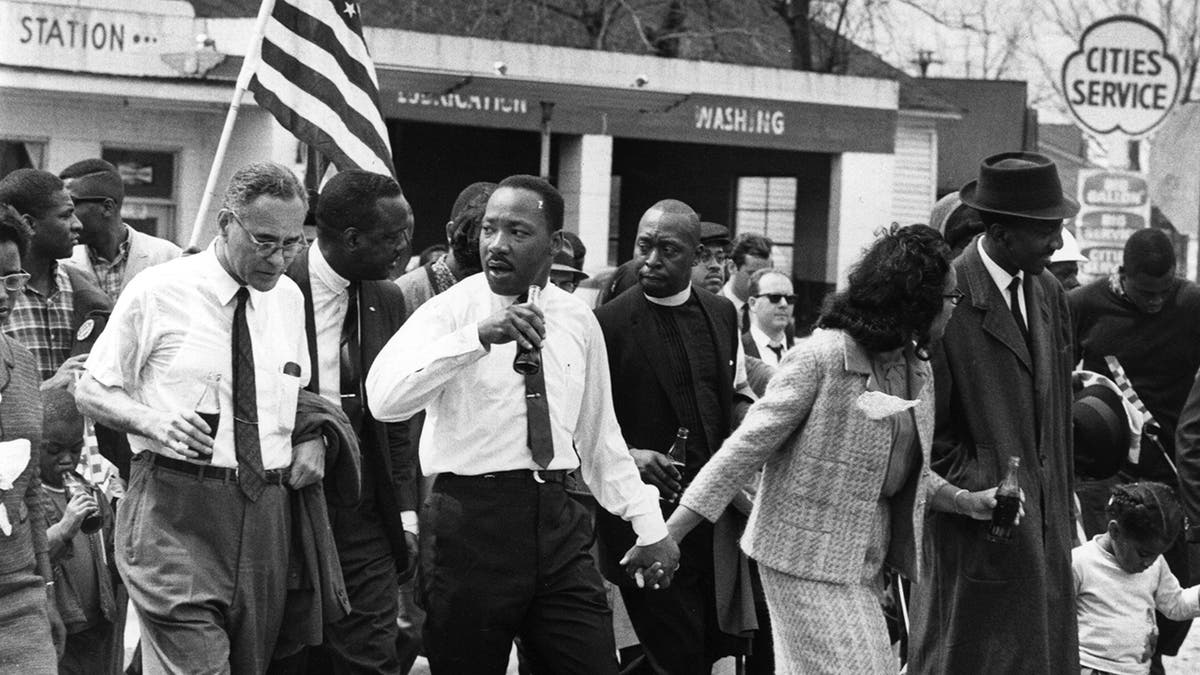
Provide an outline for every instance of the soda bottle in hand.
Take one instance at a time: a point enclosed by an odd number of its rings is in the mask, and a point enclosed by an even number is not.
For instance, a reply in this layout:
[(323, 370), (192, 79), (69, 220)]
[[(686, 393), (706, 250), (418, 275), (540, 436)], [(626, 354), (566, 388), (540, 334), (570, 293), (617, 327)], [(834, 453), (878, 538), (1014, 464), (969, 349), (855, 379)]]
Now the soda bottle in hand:
[[(220, 407), (219, 394), (220, 374), (211, 372), (206, 379), (203, 392), (195, 407), (195, 412), (210, 427), (210, 434), (215, 440), (220, 420)], [(211, 455), (205, 456), (196, 457), (197, 461), (211, 461)]]
[[(541, 349), (537, 348), (527, 349), (518, 345), (513, 367), (516, 372), (523, 375), (531, 375), (536, 373), (541, 369), (542, 361)], [(540, 307), (540, 294), (542, 289), (536, 285), (531, 285), (528, 289), (525, 302), (534, 307)]]
[[(686, 465), (686, 448), (690, 430), (686, 427), (678, 427), (676, 437), (672, 445), (668, 450), (667, 455), (672, 465), (679, 473), (682, 482), (683, 473)], [(679, 499), (679, 494), (672, 500), (663, 500), (672, 503), (678, 503)]]
[[(62, 475), (62, 482), (67, 494), (68, 503), (76, 493), (90, 494), (97, 500), (104, 497), (99, 495), (85, 483), (84, 479), (73, 471), (64, 471)], [(98, 509), (84, 517), (80, 525), (80, 531), (85, 534), (92, 534), (99, 531), (103, 525), (103, 516)]]
[(1010, 456), (1007, 471), (1005, 476), (999, 485), (995, 494), (996, 504), (993, 510), (992, 520), (986, 537), (989, 542), (1004, 543), (1011, 541), (1015, 522), (1020, 508), (1020, 494), (1018, 482), (1018, 477), (1020, 458), (1016, 456)]

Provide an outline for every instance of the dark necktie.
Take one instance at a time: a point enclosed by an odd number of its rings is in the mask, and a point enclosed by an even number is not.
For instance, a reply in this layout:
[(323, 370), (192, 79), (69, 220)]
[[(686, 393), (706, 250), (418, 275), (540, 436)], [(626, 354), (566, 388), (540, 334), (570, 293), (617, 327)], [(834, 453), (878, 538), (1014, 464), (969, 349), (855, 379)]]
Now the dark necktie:
[(750, 330), (750, 319), (748, 307), (748, 301), (742, 304), (740, 312), (740, 324), (739, 333), (743, 333)]
[[(546, 391), (544, 371), (546, 363), (543, 352), (541, 366), (537, 371), (524, 375), (527, 410), (527, 435), (532, 457), (539, 467), (546, 468), (554, 458), (553, 438)], [(523, 296), (517, 302), (524, 302)]]
[(249, 295), (248, 289), (243, 286), (237, 291), (232, 334), (234, 429), (235, 454), (237, 459), (239, 485), (248, 499), (255, 502), (265, 488), (264, 473), (259, 435), (254, 362), (251, 337), (246, 316), (246, 308)]
[(359, 334), (359, 284), (353, 281), (348, 288), (348, 304), (340, 338), (339, 361), (341, 403), (344, 411), (356, 431), (361, 431), (363, 415), (363, 397), (360, 359), (361, 353)]
[(768, 344), (768, 348), (775, 354), (777, 358), (777, 362), (782, 359), (783, 351), (783, 345), (774, 345)]
[(1012, 279), (1008, 287), (1010, 302), (1010, 307), (1015, 321), (1023, 337), (1028, 344), (1029, 338), (1028, 328), (1020, 308), (1021, 277), (1017, 276)]

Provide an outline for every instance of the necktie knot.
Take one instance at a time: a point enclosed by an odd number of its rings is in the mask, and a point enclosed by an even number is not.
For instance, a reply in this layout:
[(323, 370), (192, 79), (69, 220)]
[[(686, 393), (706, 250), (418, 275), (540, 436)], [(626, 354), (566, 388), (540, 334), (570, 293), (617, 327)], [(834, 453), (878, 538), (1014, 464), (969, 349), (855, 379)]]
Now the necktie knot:
[(244, 286), (240, 286), (238, 290), (235, 295), (235, 297), (239, 305), (244, 305), (247, 301), (249, 297), (249, 292), (248, 287)]

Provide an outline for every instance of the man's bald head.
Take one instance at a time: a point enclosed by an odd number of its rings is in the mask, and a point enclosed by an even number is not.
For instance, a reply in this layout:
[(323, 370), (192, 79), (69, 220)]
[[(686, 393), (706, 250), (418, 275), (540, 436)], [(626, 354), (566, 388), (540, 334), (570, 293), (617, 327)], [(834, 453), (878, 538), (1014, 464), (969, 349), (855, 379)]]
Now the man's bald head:
[(673, 199), (665, 199), (656, 203), (645, 212), (639, 222), (639, 232), (648, 227), (656, 227), (664, 225), (668, 225), (680, 235), (688, 238), (692, 246), (699, 245), (701, 236), (700, 217), (690, 206), (681, 201)]

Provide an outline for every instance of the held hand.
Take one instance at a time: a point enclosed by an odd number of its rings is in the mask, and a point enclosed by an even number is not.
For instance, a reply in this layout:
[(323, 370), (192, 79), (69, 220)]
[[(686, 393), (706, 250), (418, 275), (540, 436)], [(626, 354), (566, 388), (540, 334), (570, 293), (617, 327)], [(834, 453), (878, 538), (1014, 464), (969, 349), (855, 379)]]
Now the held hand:
[(488, 317), (479, 323), (478, 328), (479, 340), (483, 345), (502, 344), (515, 340), (522, 349), (540, 348), (545, 334), (542, 310), (529, 304), (514, 304)]
[(74, 537), (78, 532), (84, 519), (98, 512), (99, 508), (95, 498), (89, 493), (82, 491), (73, 493), (65, 509), (61, 522), (66, 530), (65, 534), (68, 539)]
[(292, 489), (299, 489), (318, 482), (322, 480), (324, 476), (325, 444), (323, 439), (318, 438), (293, 446), (293, 460), (289, 474), (289, 484)]
[(646, 546), (633, 546), (618, 563), (625, 567), (627, 573), (634, 579), (639, 588), (664, 589), (668, 587), (679, 564), (680, 553), (677, 544), (670, 535), (657, 542)]
[(655, 451), (630, 448), (629, 452), (633, 457), (641, 475), (643, 481), (658, 488), (663, 498), (672, 501), (676, 500), (682, 487), (680, 480), (682, 476), (676, 466), (672, 464), (668, 456)]
[(161, 412), (148, 422), (143, 434), (158, 442), (162, 449), (161, 454), (171, 457), (207, 461), (211, 459), (213, 448), (213, 439), (207, 432), (208, 426), (193, 410), (172, 412)]
[[(955, 499), (955, 506), (960, 509), (962, 514), (976, 520), (990, 521), (993, 515), (993, 511), (997, 503), (995, 496), (997, 489), (994, 487), (983, 491), (965, 493)], [(1020, 490), (1020, 506), (1013, 524), (1017, 525), (1025, 514), (1024, 507), (1025, 496), (1023, 490)]]
[(73, 393), (74, 387), (77, 377), (83, 373), (88, 354), (79, 354), (69, 358), (62, 363), (53, 376), (43, 382), (40, 388), (44, 391), (51, 389), (65, 389)]

